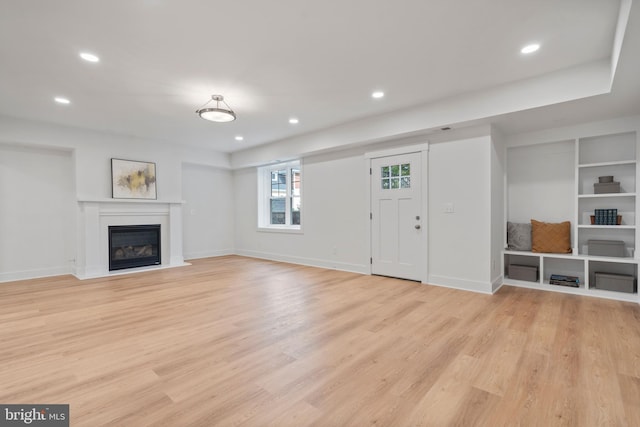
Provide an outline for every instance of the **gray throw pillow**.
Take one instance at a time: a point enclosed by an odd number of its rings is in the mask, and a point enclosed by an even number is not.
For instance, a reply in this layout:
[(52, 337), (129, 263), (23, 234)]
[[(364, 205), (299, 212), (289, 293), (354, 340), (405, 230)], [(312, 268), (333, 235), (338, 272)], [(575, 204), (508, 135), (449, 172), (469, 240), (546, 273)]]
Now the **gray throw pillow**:
[(530, 223), (517, 223), (507, 222), (507, 242), (509, 250), (526, 251), (531, 251), (532, 247), (532, 228)]

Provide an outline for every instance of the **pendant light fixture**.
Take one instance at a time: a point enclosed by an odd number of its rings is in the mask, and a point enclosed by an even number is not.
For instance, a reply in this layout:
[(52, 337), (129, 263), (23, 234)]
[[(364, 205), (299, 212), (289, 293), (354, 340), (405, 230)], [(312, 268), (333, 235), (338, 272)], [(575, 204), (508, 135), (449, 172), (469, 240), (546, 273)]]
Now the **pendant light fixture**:
[[(216, 122), (229, 122), (235, 120), (236, 116), (224, 99), (223, 95), (212, 95), (210, 100), (195, 112), (203, 119)], [(213, 101), (216, 101), (215, 107), (205, 107)]]

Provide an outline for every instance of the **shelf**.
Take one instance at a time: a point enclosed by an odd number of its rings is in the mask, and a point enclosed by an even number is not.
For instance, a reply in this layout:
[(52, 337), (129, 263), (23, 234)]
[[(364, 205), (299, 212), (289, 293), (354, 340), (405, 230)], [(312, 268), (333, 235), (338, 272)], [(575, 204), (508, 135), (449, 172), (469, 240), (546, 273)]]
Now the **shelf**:
[(580, 168), (590, 168), (599, 167), (614, 166), (627, 165), (636, 164), (636, 160), (626, 160), (624, 161), (619, 161), (605, 162), (597, 163), (583, 164), (577, 166)]
[(504, 285), (508, 285), (532, 289), (546, 290), (564, 293), (569, 293), (581, 295), (585, 295), (590, 293), (589, 290), (585, 289), (584, 284), (582, 284), (577, 288), (565, 286), (556, 285), (552, 285), (547, 282), (545, 283), (532, 282), (517, 280), (510, 279), (506, 276), (504, 279)]
[(505, 249), (504, 251), (503, 249), (503, 254), (514, 255), (534, 256), (539, 256), (543, 254), (539, 253), (534, 253), (530, 251), (525, 251), (511, 250)]
[[(514, 255), (560, 259), (574, 260), (606, 262), (617, 263), (636, 264), (640, 263), (640, 260), (632, 257), (610, 257), (593, 255), (577, 254), (567, 254), (545, 253), (536, 253), (528, 251), (522, 251), (504, 250), (503, 255)], [(620, 225), (615, 227), (621, 227)]]
[(631, 264), (636, 264), (640, 261), (638, 259), (631, 257), (612, 257), (593, 255), (582, 255), (583, 257), (588, 258), (590, 262), (606, 262), (610, 263)]
[(541, 285), (540, 285), (539, 281), (534, 282), (512, 279), (507, 276), (505, 276), (503, 282), (506, 285), (510, 285), (535, 289), (539, 289)]
[(578, 197), (579, 198), (589, 199), (594, 198), (592, 199), (601, 198), (614, 198), (631, 197), (635, 197), (637, 193), (606, 193), (602, 194), (579, 194)]
[(561, 290), (561, 291), (585, 289), (584, 281), (579, 283), (581, 284), (577, 287), (558, 285), (552, 285), (548, 280), (544, 280), (542, 286), (546, 286)]
[(565, 254), (555, 253), (542, 253), (527, 251), (522, 251), (504, 250), (502, 254), (511, 255), (518, 255), (525, 256), (540, 257), (542, 256), (550, 258), (567, 259), (573, 259), (582, 260), (588, 257), (584, 255), (576, 255), (569, 253)]
[(633, 230), (637, 227), (634, 225), (578, 225), (578, 228), (583, 229), (628, 229)]

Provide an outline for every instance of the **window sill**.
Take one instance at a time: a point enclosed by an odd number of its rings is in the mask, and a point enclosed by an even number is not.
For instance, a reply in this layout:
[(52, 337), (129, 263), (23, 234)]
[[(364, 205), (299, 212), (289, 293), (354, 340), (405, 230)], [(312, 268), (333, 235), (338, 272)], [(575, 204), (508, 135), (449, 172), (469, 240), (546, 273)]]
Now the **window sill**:
[(285, 233), (290, 234), (304, 234), (302, 228), (278, 227), (258, 227), (257, 230), (259, 232)]

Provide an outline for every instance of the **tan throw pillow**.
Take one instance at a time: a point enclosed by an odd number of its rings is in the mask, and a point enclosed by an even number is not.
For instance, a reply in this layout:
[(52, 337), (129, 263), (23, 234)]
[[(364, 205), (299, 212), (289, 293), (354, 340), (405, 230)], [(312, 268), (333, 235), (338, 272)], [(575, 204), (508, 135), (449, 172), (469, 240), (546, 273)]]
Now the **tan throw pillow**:
[(561, 223), (547, 223), (538, 221), (531, 219), (532, 231), (532, 252), (545, 253), (571, 253), (570, 226), (570, 222), (566, 221)]

